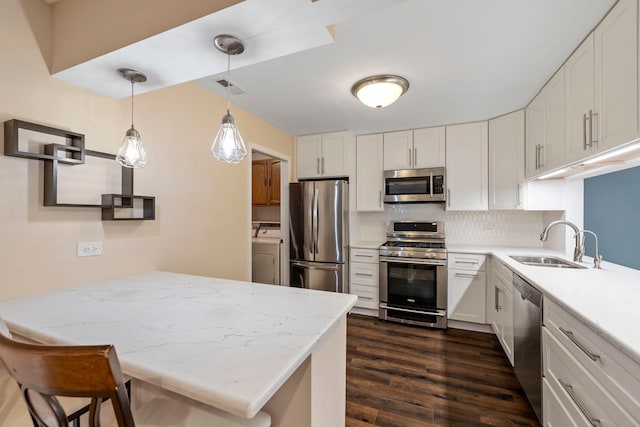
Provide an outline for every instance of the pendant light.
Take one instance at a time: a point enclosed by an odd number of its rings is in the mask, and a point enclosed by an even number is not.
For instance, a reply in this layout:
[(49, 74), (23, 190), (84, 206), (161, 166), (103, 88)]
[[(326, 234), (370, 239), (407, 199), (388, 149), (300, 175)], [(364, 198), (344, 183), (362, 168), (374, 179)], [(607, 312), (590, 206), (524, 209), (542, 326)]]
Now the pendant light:
[(351, 89), (352, 94), (360, 100), (364, 104), (370, 107), (380, 109), (393, 103), (409, 89), (409, 83), (405, 78), (394, 75), (378, 75), (365, 78), (360, 80), (353, 85)]
[(237, 55), (244, 52), (245, 47), (242, 41), (235, 37), (227, 34), (223, 34), (215, 37), (214, 42), (216, 48), (220, 51), (227, 54), (228, 63), (227, 72), (227, 112), (223, 117), (220, 128), (211, 146), (211, 153), (219, 162), (236, 164), (240, 163), (247, 154), (247, 150), (239, 131), (234, 118), (230, 113), (230, 89), (231, 83), (229, 78), (230, 70), (230, 59), (231, 55)]
[(139, 83), (146, 82), (147, 79), (145, 75), (135, 70), (121, 67), (118, 71), (122, 77), (131, 82), (131, 128), (127, 131), (116, 156), (116, 160), (121, 166), (132, 168), (143, 168), (147, 163), (147, 157), (140, 134), (134, 127), (133, 115), (134, 115), (133, 101), (134, 97), (134, 84)]

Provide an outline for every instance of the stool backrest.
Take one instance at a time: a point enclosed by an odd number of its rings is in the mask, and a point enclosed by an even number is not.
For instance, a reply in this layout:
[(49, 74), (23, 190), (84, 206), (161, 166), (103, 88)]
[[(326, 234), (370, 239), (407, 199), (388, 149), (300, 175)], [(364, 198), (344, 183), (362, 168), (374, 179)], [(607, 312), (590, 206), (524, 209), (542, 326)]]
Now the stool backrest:
[(0, 318), (0, 358), (9, 373), (18, 383), (33, 420), (36, 427), (68, 427), (67, 415), (55, 396), (91, 398), (89, 414), (89, 427), (100, 427), (100, 408), (102, 399), (110, 398), (119, 427), (135, 427), (120, 365), (113, 345), (77, 346), (55, 346), (31, 344), (14, 340), (7, 333), (8, 329), (2, 327), (3, 322)]

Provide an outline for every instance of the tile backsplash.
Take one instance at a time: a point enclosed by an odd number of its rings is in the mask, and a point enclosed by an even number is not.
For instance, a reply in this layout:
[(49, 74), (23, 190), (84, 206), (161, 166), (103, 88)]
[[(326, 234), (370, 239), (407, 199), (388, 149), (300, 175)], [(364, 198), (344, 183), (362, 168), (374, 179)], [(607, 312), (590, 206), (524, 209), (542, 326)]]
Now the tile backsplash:
[[(387, 204), (384, 212), (360, 212), (354, 213), (352, 224), (352, 236), (357, 240), (385, 241), (385, 229), (386, 221), (413, 220), (431, 220), (444, 221), (447, 244), (453, 245), (458, 244), (525, 247), (544, 247), (538, 237), (549, 219), (553, 217), (562, 216), (562, 212), (555, 212), (550, 215), (540, 211), (463, 211), (457, 212), (445, 211), (442, 204)], [(564, 245), (561, 239), (557, 242), (554, 237), (544, 246), (559, 250), (563, 250)]]

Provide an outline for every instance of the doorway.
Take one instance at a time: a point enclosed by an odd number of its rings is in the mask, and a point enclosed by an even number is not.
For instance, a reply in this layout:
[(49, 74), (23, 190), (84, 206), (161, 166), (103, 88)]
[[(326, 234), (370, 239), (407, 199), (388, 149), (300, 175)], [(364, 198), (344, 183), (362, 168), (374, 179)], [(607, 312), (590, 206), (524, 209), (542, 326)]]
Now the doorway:
[(288, 191), (290, 179), (290, 160), (288, 156), (273, 151), (266, 148), (253, 145), (251, 151), (251, 234), (252, 262), (251, 281), (289, 286), (289, 258)]

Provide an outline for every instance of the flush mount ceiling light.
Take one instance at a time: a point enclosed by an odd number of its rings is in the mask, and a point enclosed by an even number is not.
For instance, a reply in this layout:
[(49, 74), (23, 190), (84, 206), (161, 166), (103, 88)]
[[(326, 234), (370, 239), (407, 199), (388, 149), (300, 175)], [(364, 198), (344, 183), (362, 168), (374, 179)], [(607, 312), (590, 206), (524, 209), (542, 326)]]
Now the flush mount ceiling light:
[(126, 68), (121, 68), (117, 70), (123, 78), (131, 82), (131, 128), (126, 132), (125, 136), (116, 156), (116, 161), (123, 166), (131, 168), (143, 168), (147, 163), (147, 157), (140, 134), (134, 127), (133, 114), (134, 84), (148, 81), (145, 75), (135, 70)]
[(238, 55), (244, 52), (245, 47), (242, 41), (235, 37), (227, 34), (223, 34), (215, 37), (214, 42), (216, 48), (227, 55), (228, 60), (227, 75), (227, 113), (223, 117), (220, 128), (211, 146), (211, 153), (219, 162), (236, 164), (241, 162), (246, 155), (247, 151), (235, 121), (233, 117), (230, 113), (230, 87), (231, 85), (229, 76), (230, 72), (230, 59), (231, 55)]
[(355, 83), (351, 89), (352, 94), (360, 100), (364, 104), (370, 107), (380, 109), (393, 103), (409, 89), (409, 83), (405, 78), (395, 75), (379, 75), (365, 78)]

